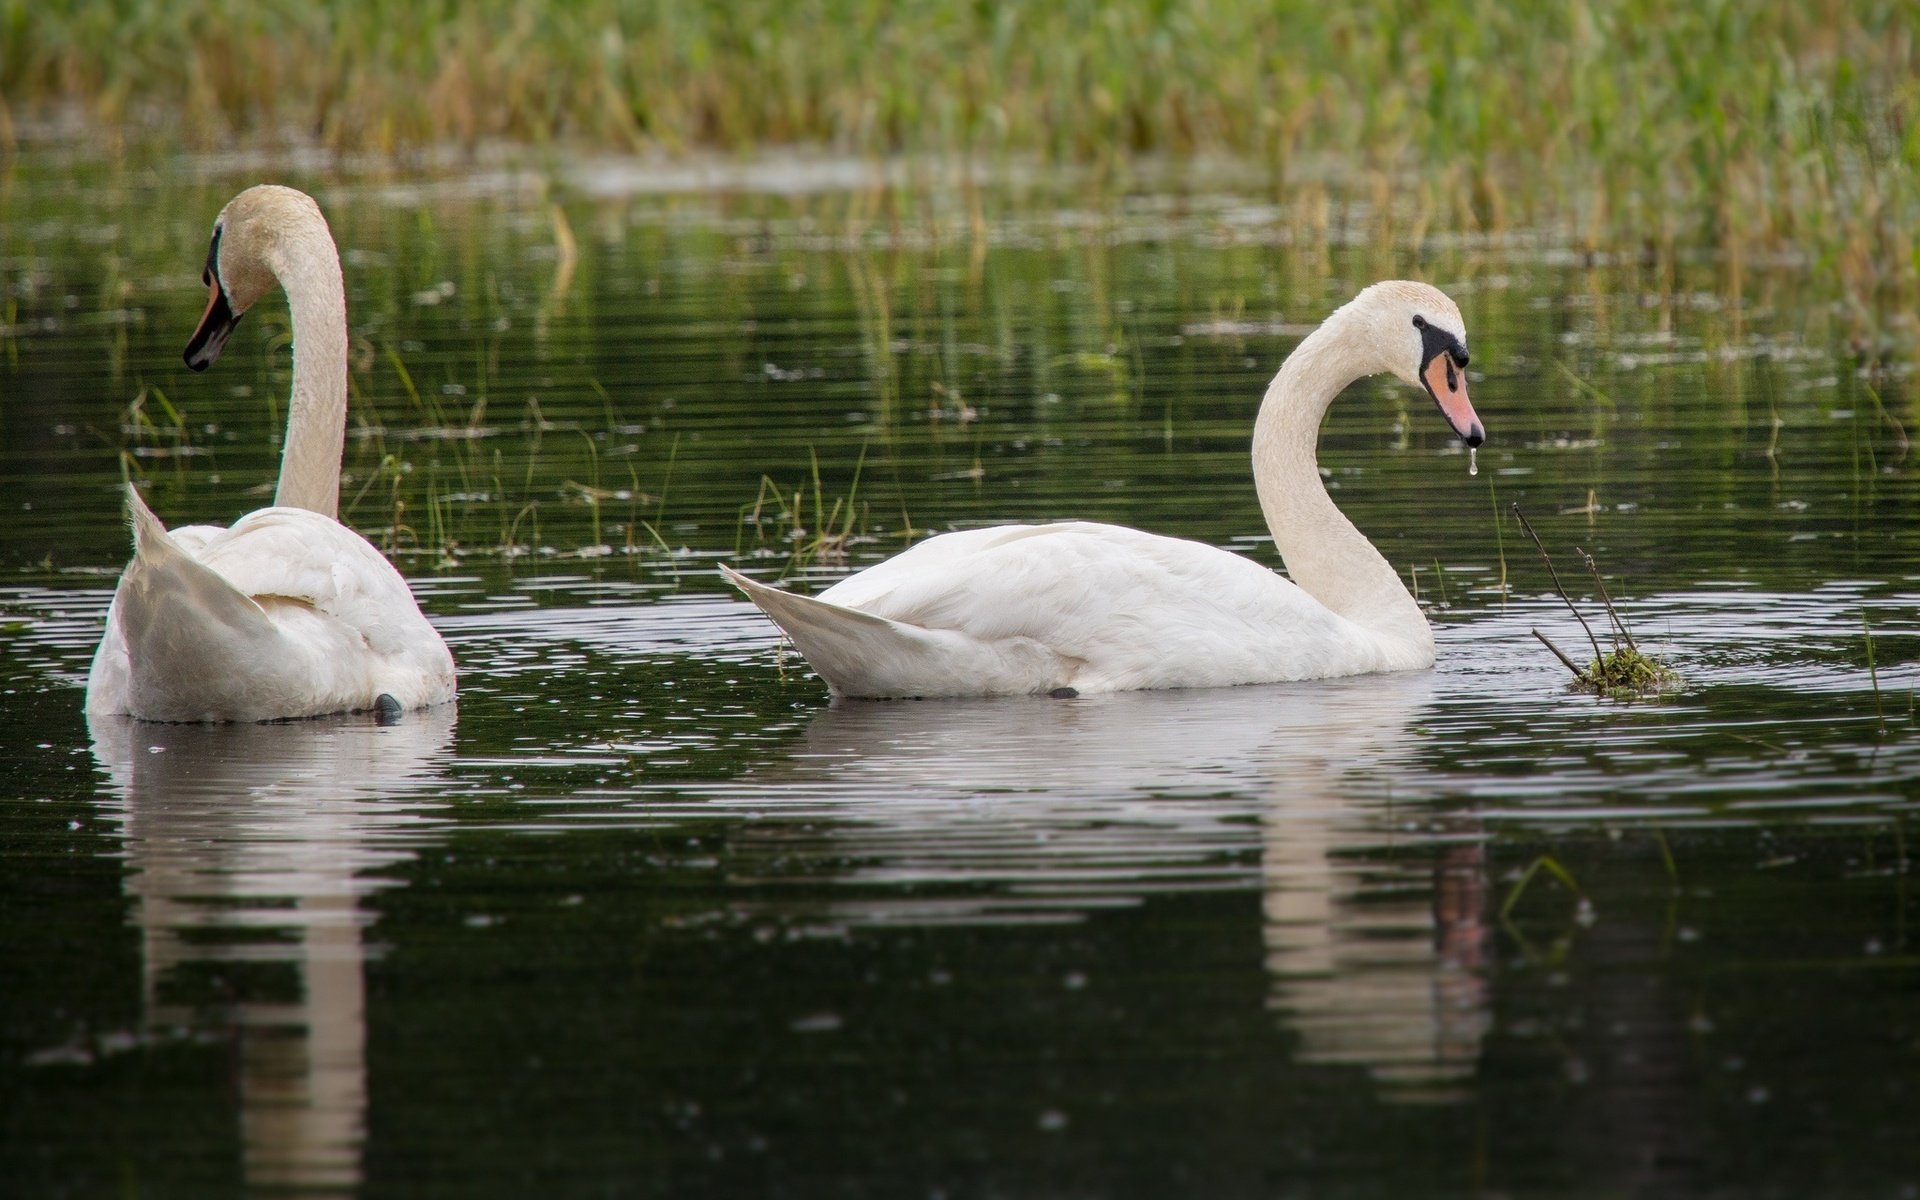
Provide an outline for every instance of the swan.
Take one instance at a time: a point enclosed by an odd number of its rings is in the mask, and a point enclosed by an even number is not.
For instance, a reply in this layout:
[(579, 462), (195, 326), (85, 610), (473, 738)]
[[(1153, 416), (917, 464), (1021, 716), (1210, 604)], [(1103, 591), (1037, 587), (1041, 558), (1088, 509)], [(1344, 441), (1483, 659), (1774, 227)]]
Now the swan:
[(425, 619), (401, 574), (371, 544), (336, 520), (346, 416), (348, 339), (343, 281), (336, 247), (320, 208), (308, 195), (290, 188), (262, 184), (234, 196), (215, 221), (203, 279), (210, 287), (208, 306), (183, 355), (188, 368), (203, 372), (217, 359), (242, 315), (278, 282), (288, 294), (294, 345), (292, 393), (275, 504), (246, 515), (229, 528), (205, 525), (168, 530), (129, 483), (126, 492), (134, 540), (134, 557), (118, 583), (87, 685), (86, 712), (174, 722), (259, 721), (373, 709), (387, 717), (454, 698), (455, 667), (444, 641)]
[(783, 630), (836, 696), (870, 698), (934, 697), (1226, 686), (1426, 668), (1434, 663), (1434, 640), (1426, 618), (1389, 563), (1334, 505), (1321, 480), (1315, 458), (1318, 429), (1332, 400), (1355, 379), (1386, 372), (1427, 391), (1455, 432), (1472, 448), (1486, 436), (1467, 394), (1465, 325), (1453, 300), (1424, 282), (1392, 281), (1371, 284), (1298, 344), (1271, 382), (1255, 422), (1252, 453), (1256, 486), (1265, 518), (1291, 580), (1231, 551), (1118, 526), (1084, 522), (1008, 525), (941, 534), (808, 598), (755, 580), (723, 564), (723, 574)]

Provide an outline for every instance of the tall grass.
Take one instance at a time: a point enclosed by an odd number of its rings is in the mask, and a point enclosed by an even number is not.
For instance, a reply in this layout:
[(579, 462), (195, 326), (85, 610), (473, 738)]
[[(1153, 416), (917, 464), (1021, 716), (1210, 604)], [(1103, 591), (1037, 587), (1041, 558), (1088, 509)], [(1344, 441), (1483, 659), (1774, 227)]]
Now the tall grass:
[(1444, 165), (1490, 216), (1505, 203), (1506, 187), (1481, 175), (1493, 167), (1565, 170), (1580, 191), (1634, 197), (1660, 212), (1674, 189), (1699, 197), (1783, 199), (1867, 182), (1851, 176), (1914, 163), (1915, 5), (1911, 0), (1700, 1), (1596, 0), (1549, 6), (1479, 0), (1393, 0), (1342, 6), (1291, 0), (1061, 0), (1055, 3), (897, 3), (887, 0), (478, 0), (468, 3), (341, 0), (322, 6), (271, 0), (1, 0), (0, 91), (16, 113), (71, 101), (106, 123), (154, 120), (202, 139), (293, 133), (360, 150), (489, 137), (665, 148), (823, 144), (849, 151), (1026, 149), (1074, 159), (1135, 151), (1218, 150), (1265, 156), (1282, 166), (1328, 151), (1380, 168)]
[(1423, 227), (1486, 228), (1549, 219), (1582, 232), (1595, 247), (1720, 239), (1732, 257), (1787, 252), (1842, 280), (1859, 303), (1920, 278), (1919, 0), (1698, 0), (1580, 0), (1562, 5), (1475, 0), (1384, 0), (1347, 6), (1292, 0), (1066, 0), (1051, 3), (865, 0), (340, 0), (321, 6), (276, 0), (0, 0), (0, 141), (24, 119), (74, 111), (113, 136), (198, 142), (297, 140), (374, 153), (497, 140), (552, 146), (678, 151), (805, 145), (852, 153), (1014, 154), (1121, 166), (1135, 154), (1226, 154), (1267, 163), (1278, 186), (1310, 188), (1331, 175), (1360, 184), (1380, 200), (1413, 201)]
[(1221, 147), (1243, 152), (1364, 147), (1385, 159), (1416, 142), (1445, 157), (1485, 157), (1505, 144), (1532, 160), (1579, 147), (1648, 165), (1673, 159), (1700, 169), (1784, 135), (1812, 150), (1814, 133), (1859, 137), (1874, 103), (1911, 99), (1915, 6), (1895, 0), (1804, 0), (1800, 2), (1605, 0), (1546, 6), (1478, 0), (1389, 0), (1345, 6), (1287, 1), (1060, 0), (1047, 4), (890, 3), (886, 0), (477, 0), (467, 3), (342, 0), (319, 6), (272, 0), (6, 0), (0, 83), (11, 103), (77, 99), (111, 120), (157, 105), (211, 131), (291, 125), (349, 146), (494, 135), (729, 147), (805, 141), (863, 150), (1013, 145), (1067, 152)]

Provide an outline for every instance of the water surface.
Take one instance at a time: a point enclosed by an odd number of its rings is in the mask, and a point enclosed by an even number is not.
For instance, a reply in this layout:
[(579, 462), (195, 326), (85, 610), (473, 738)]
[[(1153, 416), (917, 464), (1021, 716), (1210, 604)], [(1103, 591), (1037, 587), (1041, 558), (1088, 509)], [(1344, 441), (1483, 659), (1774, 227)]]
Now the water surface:
[[(1920, 1187), (1920, 973), (1911, 867), (1920, 792), (1920, 480), (1905, 443), (1920, 411), (1904, 348), (1862, 356), (1856, 328), (1803, 266), (1727, 271), (1710, 251), (1598, 259), (1546, 235), (1396, 240), (1356, 203), (1316, 236), (1232, 177), (1118, 193), (1018, 182), (967, 193), (942, 176), (877, 190), (859, 168), (637, 186), (630, 168), (445, 179), (306, 174), (344, 247), (355, 343), (346, 518), (397, 557), (462, 667), (460, 704), (382, 728), (359, 716), (235, 729), (84, 718), (80, 686), (127, 543), (116, 490), (124, 471), (169, 521), (229, 520), (269, 493), (287, 382), (284, 310), (265, 303), (206, 377), (181, 368), (211, 216), (251, 176), (226, 163), (117, 170), (43, 151), (18, 161), (0, 198), (6, 315), (0, 382), (0, 751), (14, 777), (4, 809), (1, 1171), (22, 1194), (359, 1194), (690, 1193), (903, 1195), (1910, 1194)], [(716, 573), (725, 561), (812, 587), (942, 528), (1070, 516), (1119, 521), (1271, 557), (1245, 461), (1254, 405), (1286, 350), (1365, 281), (1426, 276), (1462, 302), (1489, 444), (1477, 475), (1426, 400), (1386, 381), (1355, 386), (1327, 423), (1321, 455), (1337, 500), (1421, 590), (1441, 644), (1435, 671), (1303, 685), (1059, 699), (839, 705)], [(1594, 553), (1631, 628), (1685, 677), (1676, 695), (1628, 705), (1573, 694), (1532, 629), (1575, 651), (1585, 639), (1502, 509), (1521, 503), (1586, 601), (1575, 545)]]

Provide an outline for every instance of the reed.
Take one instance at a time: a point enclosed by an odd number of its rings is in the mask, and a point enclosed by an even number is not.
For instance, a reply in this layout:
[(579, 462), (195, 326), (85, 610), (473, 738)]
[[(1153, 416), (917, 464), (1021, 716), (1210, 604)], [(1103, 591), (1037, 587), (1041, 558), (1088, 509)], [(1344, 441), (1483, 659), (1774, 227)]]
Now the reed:
[(797, 484), (789, 493), (771, 476), (763, 476), (754, 502), (741, 508), (736, 532), (735, 551), (736, 558), (754, 548), (765, 548), (770, 541), (786, 549), (788, 571), (805, 568), (817, 562), (844, 563), (849, 545), (868, 536), (868, 505), (859, 499), (860, 476), (867, 455), (864, 446), (846, 494), (828, 501), (816, 452), (809, 448), (811, 497), (806, 483)]
[(1405, 228), (1485, 228), (1550, 218), (1593, 239), (1669, 253), (1680, 237), (1721, 242), (1733, 262), (1770, 247), (1815, 260), (1867, 307), (1920, 274), (1920, 52), (1916, 0), (1808, 0), (1792, 4), (1594, 0), (1572, 5), (1526, 5), (1487, 0), (1383, 0), (1352, 6), (1246, 0), (1171, 5), (1152, 0), (1075, 0), (1027, 5), (871, 0), (489, 0), (463, 5), (347, 0), (319, 7), (237, 0), (0, 0), (0, 144), (50, 114), (76, 113), (111, 139), (200, 144), (295, 141), (376, 154), (485, 143), (669, 152), (808, 146), (855, 154), (1013, 155), (1104, 164), (1121, 181), (1134, 156), (1224, 154), (1265, 164), (1276, 184), (1304, 202), (1333, 183), (1367, 199), (1403, 203)]
[(1872, 633), (1867, 614), (1863, 611), (1862, 616), (1863, 637), (1865, 646), (1866, 662), (1871, 682), (1879, 734), (1883, 737), (1887, 734), (1886, 716), (1880, 688), (1875, 660)]

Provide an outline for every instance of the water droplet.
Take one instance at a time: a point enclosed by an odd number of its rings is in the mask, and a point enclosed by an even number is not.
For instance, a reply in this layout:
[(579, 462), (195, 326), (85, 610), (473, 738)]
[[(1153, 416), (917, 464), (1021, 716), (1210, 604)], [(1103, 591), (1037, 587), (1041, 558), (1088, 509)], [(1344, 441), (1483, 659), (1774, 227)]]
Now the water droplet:
[(1477, 463), (1477, 447), (1469, 447), (1469, 476), (1477, 476), (1478, 472)]

